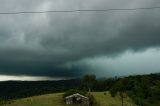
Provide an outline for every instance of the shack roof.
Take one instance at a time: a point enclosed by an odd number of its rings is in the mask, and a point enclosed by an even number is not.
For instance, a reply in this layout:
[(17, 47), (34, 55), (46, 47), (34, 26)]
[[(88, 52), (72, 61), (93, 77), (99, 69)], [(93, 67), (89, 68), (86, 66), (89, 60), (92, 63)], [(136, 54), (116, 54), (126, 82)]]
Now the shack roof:
[(78, 93), (74, 93), (76, 94), (73, 94), (69, 96), (65, 97), (65, 99), (67, 99), (75, 97), (81, 97), (87, 99), (89, 98)]

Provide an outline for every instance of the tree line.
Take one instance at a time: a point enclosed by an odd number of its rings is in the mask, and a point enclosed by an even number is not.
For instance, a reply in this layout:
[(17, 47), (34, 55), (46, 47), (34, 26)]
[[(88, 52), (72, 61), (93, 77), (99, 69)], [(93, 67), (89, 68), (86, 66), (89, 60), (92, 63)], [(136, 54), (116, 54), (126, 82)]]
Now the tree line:
[(160, 106), (160, 74), (158, 73), (159, 74), (142, 75), (138, 75), (125, 77), (117, 78), (117, 77), (104, 80), (97, 80), (95, 75), (87, 75), (82, 78), (82, 80), (81, 84), (80, 89), (87, 90), (89, 91), (87, 92), (94, 91), (110, 91), (112, 97), (119, 95), (121, 98), (122, 102), (122, 106), (123, 106), (123, 99), (127, 96), (129, 96), (137, 105), (142, 106)]

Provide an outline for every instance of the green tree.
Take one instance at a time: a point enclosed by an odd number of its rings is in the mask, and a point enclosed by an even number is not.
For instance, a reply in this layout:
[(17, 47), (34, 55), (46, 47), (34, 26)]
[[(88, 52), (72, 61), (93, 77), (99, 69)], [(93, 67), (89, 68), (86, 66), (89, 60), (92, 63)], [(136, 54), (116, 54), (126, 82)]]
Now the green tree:
[(96, 81), (96, 76), (94, 75), (85, 75), (82, 80), (82, 85), (88, 89), (88, 92), (91, 92), (91, 90), (96, 82), (97, 80)]
[(124, 99), (126, 96), (127, 87), (126, 86), (128, 82), (125, 78), (124, 78), (120, 80), (116, 83), (115, 84), (111, 90), (112, 91), (110, 91), (112, 96), (114, 96), (118, 93), (116, 92), (119, 92), (120, 98), (121, 96), (122, 106), (124, 106)]

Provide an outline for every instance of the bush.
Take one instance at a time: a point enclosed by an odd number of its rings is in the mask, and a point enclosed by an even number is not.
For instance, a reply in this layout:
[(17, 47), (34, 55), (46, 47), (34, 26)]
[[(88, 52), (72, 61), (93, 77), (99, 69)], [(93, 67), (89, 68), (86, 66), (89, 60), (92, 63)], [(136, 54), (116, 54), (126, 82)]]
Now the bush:
[(117, 91), (115, 89), (111, 89), (110, 92), (111, 96), (114, 97), (117, 95)]
[(89, 99), (89, 106), (98, 106), (98, 104), (95, 100), (94, 96), (91, 94), (89, 93), (86, 95)]
[(7, 104), (11, 104), (12, 101), (10, 100), (5, 100), (1, 98), (0, 99), (0, 105)]

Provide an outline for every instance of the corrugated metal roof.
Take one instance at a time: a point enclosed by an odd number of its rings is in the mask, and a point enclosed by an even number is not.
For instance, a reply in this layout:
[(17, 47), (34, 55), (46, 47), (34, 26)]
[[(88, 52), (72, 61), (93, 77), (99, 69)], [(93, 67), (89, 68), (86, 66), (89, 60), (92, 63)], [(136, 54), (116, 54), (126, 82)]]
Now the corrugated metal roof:
[(88, 99), (88, 97), (86, 97), (78, 93), (74, 93), (76, 94), (73, 94), (69, 96), (65, 97), (65, 99), (66, 99), (74, 97), (79, 96), (83, 98)]

